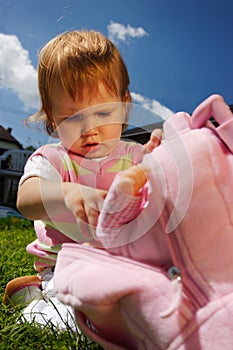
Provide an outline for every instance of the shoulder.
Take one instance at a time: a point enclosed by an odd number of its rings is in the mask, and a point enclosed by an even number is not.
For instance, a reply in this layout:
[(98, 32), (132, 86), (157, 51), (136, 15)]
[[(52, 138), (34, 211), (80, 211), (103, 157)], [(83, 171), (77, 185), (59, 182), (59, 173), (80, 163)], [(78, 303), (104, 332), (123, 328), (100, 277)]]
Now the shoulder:
[(53, 164), (60, 163), (66, 156), (67, 158), (67, 151), (60, 141), (59, 143), (50, 144), (44, 145), (39, 148), (32, 154), (30, 158), (32, 159), (38, 157), (40, 157), (47, 160), (51, 163)]
[(64, 153), (65, 155), (66, 151), (63, 145), (59, 142), (60, 143), (48, 144), (44, 145), (40, 147), (36, 150), (35, 150), (31, 156), (31, 158), (36, 156), (40, 156), (45, 157), (52, 155)]
[(60, 142), (58, 143), (44, 145), (39, 148), (35, 151), (34, 152), (29, 159), (30, 161), (37, 162), (37, 160), (45, 164), (49, 164), (48, 163), (54, 167), (60, 172), (64, 160), (67, 156), (67, 151), (63, 145)]

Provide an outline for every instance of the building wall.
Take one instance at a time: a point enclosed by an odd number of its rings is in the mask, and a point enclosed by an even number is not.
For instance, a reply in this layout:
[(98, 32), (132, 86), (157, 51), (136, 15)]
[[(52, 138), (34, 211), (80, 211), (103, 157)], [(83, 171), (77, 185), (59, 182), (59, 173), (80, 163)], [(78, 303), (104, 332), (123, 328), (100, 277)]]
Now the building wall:
[(20, 149), (19, 145), (14, 143), (3, 141), (0, 140), (0, 155), (7, 150), (12, 149)]

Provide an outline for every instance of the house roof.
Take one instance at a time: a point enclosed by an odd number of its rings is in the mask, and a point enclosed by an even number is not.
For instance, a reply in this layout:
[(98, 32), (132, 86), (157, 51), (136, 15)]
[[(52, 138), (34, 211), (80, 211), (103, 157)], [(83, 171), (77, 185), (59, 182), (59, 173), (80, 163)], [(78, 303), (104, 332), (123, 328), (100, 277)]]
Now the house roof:
[(11, 129), (6, 129), (2, 126), (0, 124), (0, 141), (3, 141), (16, 144), (21, 148), (21, 144), (20, 143), (15, 137), (11, 135)]
[(140, 127), (130, 127), (125, 131), (122, 134), (122, 139), (125, 140), (130, 140), (144, 144), (148, 141), (149, 141), (151, 133), (154, 129), (158, 129), (156, 128), (162, 129), (163, 124), (164, 120), (160, 121), (162, 122), (159, 122)]

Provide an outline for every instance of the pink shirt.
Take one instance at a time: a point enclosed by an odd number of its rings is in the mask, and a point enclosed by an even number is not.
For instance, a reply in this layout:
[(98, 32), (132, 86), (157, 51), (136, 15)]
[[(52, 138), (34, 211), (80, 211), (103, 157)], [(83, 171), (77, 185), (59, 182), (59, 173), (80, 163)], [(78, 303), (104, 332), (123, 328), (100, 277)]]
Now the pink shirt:
[[(142, 145), (130, 142), (119, 141), (118, 145), (111, 154), (104, 158), (99, 160), (83, 158), (65, 149), (61, 143), (48, 145), (43, 146), (34, 152), (25, 167), (25, 173), (22, 178), (21, 182), (26, 180), (29, 176), (37, 176), (50, 181), (70, 182), (74, 182), (99, 189), (108, 190), (117, 173), (142, 161)], [(35, 267), (38, 271), (46, 267), (55, 266), (58, 251), (60, 250), (62, 244), (66, 242), (77, 242), (81, 243), (87, 241), (87, 237), (83, 236), (72, 213), (68, 210), (61, 215), (42, 221), (35, 221), (35, 228), (37, 239), (27, 246), (27, 252), (36, 255)]]

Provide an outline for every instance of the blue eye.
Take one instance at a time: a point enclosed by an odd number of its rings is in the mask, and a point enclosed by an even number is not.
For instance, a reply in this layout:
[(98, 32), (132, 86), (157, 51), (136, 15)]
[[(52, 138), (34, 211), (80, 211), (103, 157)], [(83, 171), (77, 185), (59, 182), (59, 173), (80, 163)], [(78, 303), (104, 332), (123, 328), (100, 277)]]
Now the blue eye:
[(70, 116), (65, 120), (69, 122), (77, 121), (81, 121), (83, 118), (83, 116), (78, 114), (73, 114), (75, 115)]
[(111, 113), (109, 112), (97, 112), (96, 115), (98, 117), (105, 118), (111, 116)]

